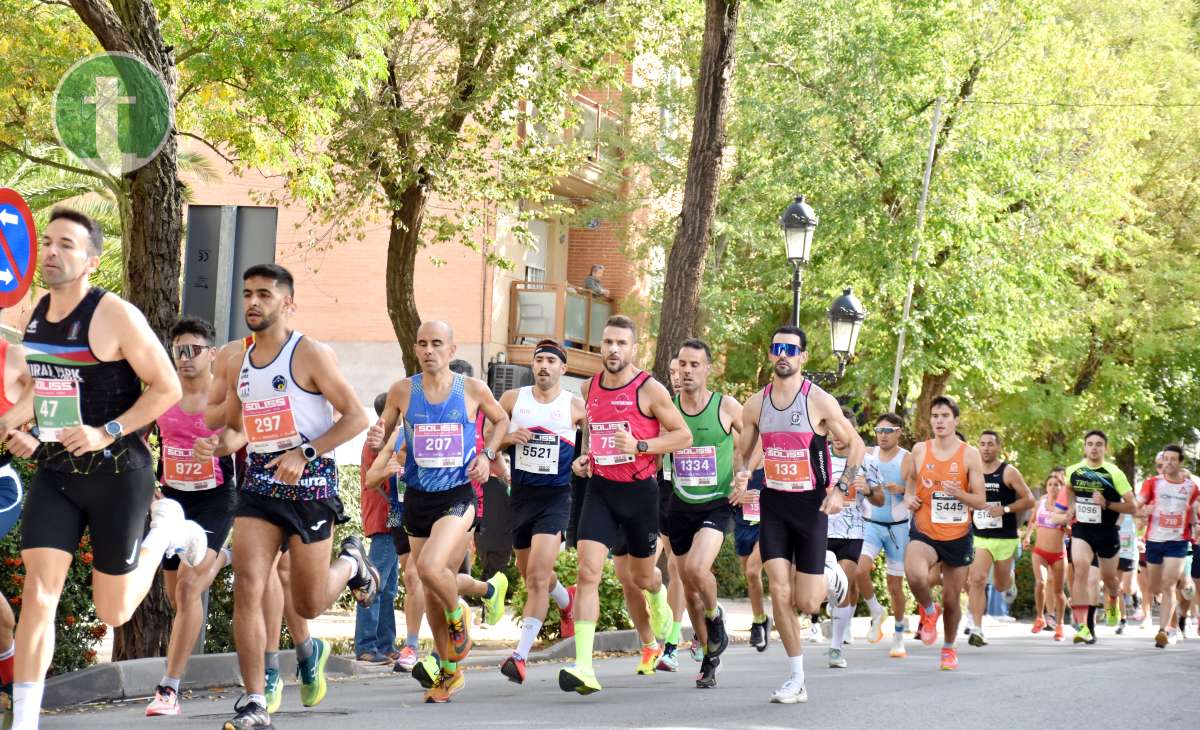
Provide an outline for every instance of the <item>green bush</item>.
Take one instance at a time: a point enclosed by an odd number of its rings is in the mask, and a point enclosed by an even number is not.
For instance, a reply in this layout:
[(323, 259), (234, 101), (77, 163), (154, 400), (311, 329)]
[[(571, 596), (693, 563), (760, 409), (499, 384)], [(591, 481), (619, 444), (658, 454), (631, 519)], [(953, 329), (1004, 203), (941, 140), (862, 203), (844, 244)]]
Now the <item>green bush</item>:
[[(611, 560), (606, 559), (599, 588), (600, 610), (596, 631), (602, 631), (632, 628), (632, 623), (626, 609), (624, 595)], [(578, 571), (577, 553), (573, 548), (559, 552), (555, 565), (555, 573), (564, 585), (574, 584)], [(560, 613), (554, 601), (550, 600), (546, 617), (538, 638), (549, 643), (561, 638), (559, 629)], [(511, 603), (514, 616), (520, 617), (523, 613), (527, 595), (523, 579), (510, 583), (513, 587)]]
[[(49, 672), (51, 676), (87, 667), (96, 662), (96, 646), (104, 635), (107, 628), (96, 616), (91, 590), (92, 555), (89, 536), (85, 534), (69, 570), (59, 603), (55, 625), (55, 649)], [(25, 578), (20, 551), (21, 538), (20, 533), (21, 523), (19, 522), (0, 543), (0, 589), (18, 617), (20, 613), (20, 595)], [(27, 490), (32, 477), (33, 463), (15, 458), (13, 464)]]
[(1035, 583), (1032, 564), (1032, 548), (1024, 551), (1021, 556), (1016, 562), (1016, 576), (1014, 581), (1017, 591), (1016, 599), (1010, 606), (1010, 615), (1017, 618), (1034, 618), (1035, 612)]
[(713, 564), (712, 571), (717, 583), (717, 594), (723, 598), (747, 598), (747, 584), (744, 576), (739, 558), (736, 553), (733, 536), (727, 535)]

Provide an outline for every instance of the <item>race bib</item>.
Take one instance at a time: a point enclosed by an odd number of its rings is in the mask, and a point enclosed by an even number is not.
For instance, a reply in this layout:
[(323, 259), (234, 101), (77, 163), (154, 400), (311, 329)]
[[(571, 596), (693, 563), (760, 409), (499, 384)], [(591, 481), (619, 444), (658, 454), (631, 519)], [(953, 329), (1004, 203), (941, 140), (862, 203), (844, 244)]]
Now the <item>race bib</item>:
[(674, 467), (674, 483), (679, 486), (686, 487), (715, 487), (717, 483), (717, 464), (716, 449), (713, 445), (687, 448), (674, 452), (672, 459)]
[(414, 457), (418, 466), (426, 468), (455, 468), (464, 466), (464, 429), (462, 423), (437, 423), (435, 424), (418, 424), (413, 426), (413, 443)]
[(294, 417), (290, 405), (290, 396), (282, 395), (277, 397), (243, 402), (242, 410), (244, 428), (248, 442), (247, 447), (248, 451), (256, 453), (275, 453), (288, 450), (301, 445), (303, 441), (296, 428)]
[(46, 379), (39, 378), (34, 380), (34, 405), (40, 440), (44, 442), (58, 442), (60, 430), (82, 425), (80, 401), (80, 384), (72, 380)]
[(933, 492), (931, 497), (932, 523), (954, 525), (966, 524), (968, 520), (968, 510), (967, 505), (961, 502), (948, 493), (942, 492)]
[(975, 528), (981, 530), (998, 529), (1003, 527), (1003, 516), (995, 517), (988, 514), (986, 510), (994, 506), (999, 506), (999, 502), (989, 502), (984, 505), (984, 508), (974, 511), (973, 516), (973, 520)]
[(791, 449), (769, 448), (764, 450), (764, 467), (766, 487), (780, 491), (799, 492), (813, 491), (813, 486), (807, 449)]
[(591, 454), (595, 465), (610, 466), (624, 464), (633, 462), (636, 458), (619, 450), (616, 445), (615, 433), (621, 430), (630, 431), (630, 426), (628, 422), (602, 422), (590, 424), (590, 440)]
[(746, 491), (746, 500), (742, 504), (742, 510), (743, 518), (749, 523), (758, 523), (761, 517), (760, 502), (761, 490), (754, 489)]
[(1185, 520), (1185, 513), (1160, 512), (1155, 514), (1156, 537), (1161, 541), (1166, 541), (1179, 540), (1183, 539), (1183, 532)]
[(1080, 523), (1091, 524), (1101, 524), (1102, 508), (1093, 501), (1092, 497), (1088, 496), (1083, 496), (1076, 494), (1076, 518)]
[(184, 491), (200, 491), (215, 488), (217, 484), (213, 459), (196, 460), (192, 449), (163, 445), (163, 481), (169, 487)]
[(533, 474), (556, 475), (559, 469), (560, 447), (559, 437), (555, 434), (534, 432), (529, 442), (525, 444), (518, 444), (515, 449), (517, 470)]

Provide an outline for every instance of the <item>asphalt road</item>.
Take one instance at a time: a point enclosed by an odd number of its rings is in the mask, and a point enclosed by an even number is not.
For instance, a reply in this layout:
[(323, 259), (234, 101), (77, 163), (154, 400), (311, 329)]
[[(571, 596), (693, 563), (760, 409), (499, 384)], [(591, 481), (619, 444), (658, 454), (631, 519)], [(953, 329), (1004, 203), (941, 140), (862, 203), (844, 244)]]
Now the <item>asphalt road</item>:
[[(889, 659), (885, 642), (872, 646), (860, 639), (847, 649), (848, 669), (829, 669), (824, 662), (825, 645), (806, 645), (807, 705), (769, 705), (769, 695), (785, 678), (788, 663), (777, 640), (762, 655), (743, 644), (729, 648), (715, 689), (697, 690), (692, 679), (698, 665), (686, 657), (679, 672), (643, 677), (634, 675), (635, 657), (619, 656), (595, 662), (604, 691), (587, 697), (564, 693), (557, 686), (558, 664), (531, 665), (525, 686), (511, 684), (494, 669), (468, 670), (466, 687), (449, 705), (424, 705), (419, 685), (405, 674), (332, 682), (325, 702), (313, 709), (301, 708), (296, 685), (286, 687), (283, 709), (273, 717), (276, 728), (329, 730), (402, 727), (562, 729), (636, 727), (673, 728), (938, 728), (1169, 727), (1200, 727), (1200, 639), (1157, 651), (1145, 629), (1130, 637), (1116, 637), (1104, 629), (1096, 646), (1077, 646), (1053, 642), (1048, 635), (1032, 636), (1015, 631), (980, 649), (959, 641), (960, 671), (938, 671), (938, 646), (926, 647), (910, 641), (907, 659)], [(195, 695), (184, 700), (184, 717), (146, 719), (143, 701), (45, 715), (42, 729), (218, 728), (229, 716), (236, 691)]]

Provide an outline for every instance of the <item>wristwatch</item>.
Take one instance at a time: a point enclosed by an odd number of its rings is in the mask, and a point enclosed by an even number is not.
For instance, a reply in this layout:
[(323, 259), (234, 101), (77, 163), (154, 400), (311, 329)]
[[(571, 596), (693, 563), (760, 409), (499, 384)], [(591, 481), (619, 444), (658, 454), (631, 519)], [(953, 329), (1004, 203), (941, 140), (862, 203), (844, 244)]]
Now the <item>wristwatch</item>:
[(315, 447), (310, 443), (305, 443), (300, 446), (301, 453), (306, 460), (310, 462), (314, 461), (319, 455), (319, 453)]
[(115, 441), (120, 439), (124, 432), (124, 427), (117, 420), (112, 420), (104, 425), (104, 431)]
[(1007, 505), (1003, 507), (1003, 510), (1004, 514), (1010, 514), (1011, 510), (1010, 506)]
[(485, 448), (481, 451), (483, 455), (493, 462), (496, 460), (496, 454), (494, 450), (490, 448)]
[(639, 440), (636, 445), (636, 449), (638, 453), (648, 453), (648, 442), (643, 440)]
[(849, 484), (843, 479), (839, 479), (835, 487), (841, 492), (843, 496), (848, 496), (849, 492)]

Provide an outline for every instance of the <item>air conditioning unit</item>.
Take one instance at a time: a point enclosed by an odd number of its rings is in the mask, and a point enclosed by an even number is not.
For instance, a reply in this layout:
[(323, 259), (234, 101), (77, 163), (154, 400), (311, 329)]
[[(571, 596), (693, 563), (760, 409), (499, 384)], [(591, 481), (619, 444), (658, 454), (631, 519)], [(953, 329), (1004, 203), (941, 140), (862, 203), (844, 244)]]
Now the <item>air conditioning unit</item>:
[(503, 363), (491, 362), (488, 367), (487, 380), (488, 385), (495, 397), (499, 398), (504, 391), (533, 384), (533, 374), (531, 368), (526, 366)]

